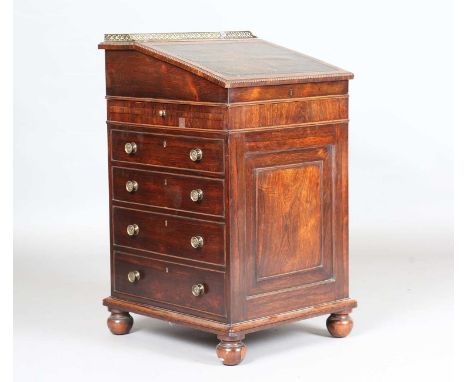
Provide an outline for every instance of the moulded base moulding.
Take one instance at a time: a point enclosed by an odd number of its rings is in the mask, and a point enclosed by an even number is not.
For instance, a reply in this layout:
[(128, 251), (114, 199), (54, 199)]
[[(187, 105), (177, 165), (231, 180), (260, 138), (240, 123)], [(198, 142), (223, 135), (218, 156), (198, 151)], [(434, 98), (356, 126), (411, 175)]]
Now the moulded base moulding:
[(103, 305), (107, 306), (111, 314), (108, 320), (108, 326), (113, 334), (128, 334), (134, 322), (129, 312), (147, 316), (191, 327), (200, 330), (216, 334), (220, 342), (216, 349), (216, 353), (225, 365), (237, 365), (244, 359), (247, 349), (246, 345), (242, 342), (246, 334), (291, 322), (322, 315), (330, 314), (327, 320), (327, 328), (331, 336), (340, 338), (348, 335), (352, 329), (354, 323), (349, 315), (357, 305), (356, 299), (343, 299), (295, 310), (232, 324), (206, 319), (153, 306), (122, 300), (113, 297), (109, 297), (103, 300)]

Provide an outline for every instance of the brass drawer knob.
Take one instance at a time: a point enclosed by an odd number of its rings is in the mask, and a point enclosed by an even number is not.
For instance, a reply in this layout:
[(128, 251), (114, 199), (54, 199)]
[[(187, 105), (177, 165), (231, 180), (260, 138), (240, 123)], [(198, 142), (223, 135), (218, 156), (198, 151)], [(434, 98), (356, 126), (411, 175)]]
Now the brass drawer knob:
[(130, 180), (126, 182), (126, 188), (127, 192), (132, 193), (132, 192), (136, 192), (138, 189), (138, 184), (137, 182), (133, 180)]
[(196, 284), (192, 286), (192, 293), (195, 297), (199, 297), (203, 295), (205, 293), (205, 289), (203, 284)]
[(126, 142), (124, 148), (126, 153), (130, 155), (131, 154), (133, 154), (137, 152), (137, 144), (134, 142)]
[(140, 275), (139, 271), (135, 270), (136, 271), (130, 271), (128, 274), (128, 281), (131, 283), (135, 283), (135, 282), (140, 280), (141, 275)]
[(167, 113), (166, 114), (166, 110), (159, 110), (159, 116), (162, 117), (166, 117)]
[(197, 162), (201, 160), (202, 158), (202, 154), (203, 154), (201, 149), (197, 148), (190, 150), (190, 158), (193, 162)]
[(190, 194), (190, 199), (194, 202), (200, 202), (203, 198), (203, 191), (200, 189), (194, 189), (196, 190), (192, 190)]
[(136, 224), (132, 224), (127, 226), (127, 234), (130, 236), (135, 236), (139, 234), (139, 226)]
[(191, 246), (194, 248), (199, 248), (203, 247), (204, 243), (204, 240), (202, 236), (193, 236), (191, 239)]

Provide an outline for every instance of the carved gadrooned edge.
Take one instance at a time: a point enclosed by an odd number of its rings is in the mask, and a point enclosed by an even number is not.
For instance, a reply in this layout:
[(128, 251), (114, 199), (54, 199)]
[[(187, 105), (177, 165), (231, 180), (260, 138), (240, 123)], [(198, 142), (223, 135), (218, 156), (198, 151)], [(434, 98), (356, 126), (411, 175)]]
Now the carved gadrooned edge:
[(143, 42), (160, 41), (191, 40), (205, 40), (228, 39), (240, 39), (257, 38), (249, 31), (227, 31), (223, 32), (185, 32), (163, 33), (145, 33), (123, 34), (105, 34), (103, 39), (107, 42)]

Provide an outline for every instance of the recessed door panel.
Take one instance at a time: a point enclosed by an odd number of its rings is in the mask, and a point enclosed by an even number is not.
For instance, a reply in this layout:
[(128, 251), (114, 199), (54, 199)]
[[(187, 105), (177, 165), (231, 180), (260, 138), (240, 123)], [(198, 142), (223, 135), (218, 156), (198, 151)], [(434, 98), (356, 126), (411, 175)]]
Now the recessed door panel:
[(256, 282), (307, 271), (320, 266), (322, 262), (321, 227), (322, 215), (321, 211), (323, 194), (321, 186), (322, 170), (322, 161), (317, 161), (312, 163), (287, 165), (270, 168), (262, 168), (255, 171), (257, 197), (256, 202), (257, 229), (256, 236), (256, 267), (257, 271)]
[(248, 212), (251, 217), (250, 222), (256, 222), (247, 233), (253, 259), (248, 295), (253, 295), (327, 280), (333, 277), (332, 214), (332, 178), (333, 146), (328, 145), (320, 148), (307, 148), (295, 151), (282, 151), (254, 154), (249, 156), (246, 162), (248, 171), (247, 194), (252, 196), (252, 203), (247, 203), (251, 207)]

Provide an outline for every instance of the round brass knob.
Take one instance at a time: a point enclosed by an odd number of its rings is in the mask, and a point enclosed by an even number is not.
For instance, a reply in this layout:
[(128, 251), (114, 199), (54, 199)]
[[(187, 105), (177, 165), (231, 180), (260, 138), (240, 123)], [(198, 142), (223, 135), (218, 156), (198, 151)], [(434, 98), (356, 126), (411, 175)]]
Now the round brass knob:
[(202, 236), (195, 236), (191, 238), (191, 246), (194, 248), (199, 248), (203, 247), (204, 243), (204, 240)]
[(190, 150), (190, 159), (194, 162), (200, 161), (202, 158), (202, 150), (198, 148), (197, 148)]
[(134, 142), (126, 142), (124, 148), (126, 153), (130, 155), (131, 154), (133, 154), (137, 152), (137, 144)]
[(159, 116), (161, 117), (165, 117), (167, 113), (166, 114), (166, 110), (159, 110)]
[(192, 294), (197, 297), (201, 296), (205, 293), (205, 289), (203, 284), (196, 284), (192, 286)]
[(132, 192), (136, 192), (138, 189), (138, 184), (137, 182), (133, 180), (130, 180), (126, 182), (126, 188), (127, 192), (132, 193)]
[(131, 283), (135, 283), (135, 282), (140, 280), (141, 275), (140, 275), (139, 271), (135, 270), (136, 271), (130, 271), (128, 274), (128, 281)]
[(139, 234), (139, 226), (136, 224), (132, 224), (127, 226), (127, 234), (130, 236), (135, 236)]
[(203, 198), (203, 191), (200, 189), (194, 189), (196, 190), (192, 190), (190, 194), (190, 199), (194, 202), (198, 202), (202, 200)]

